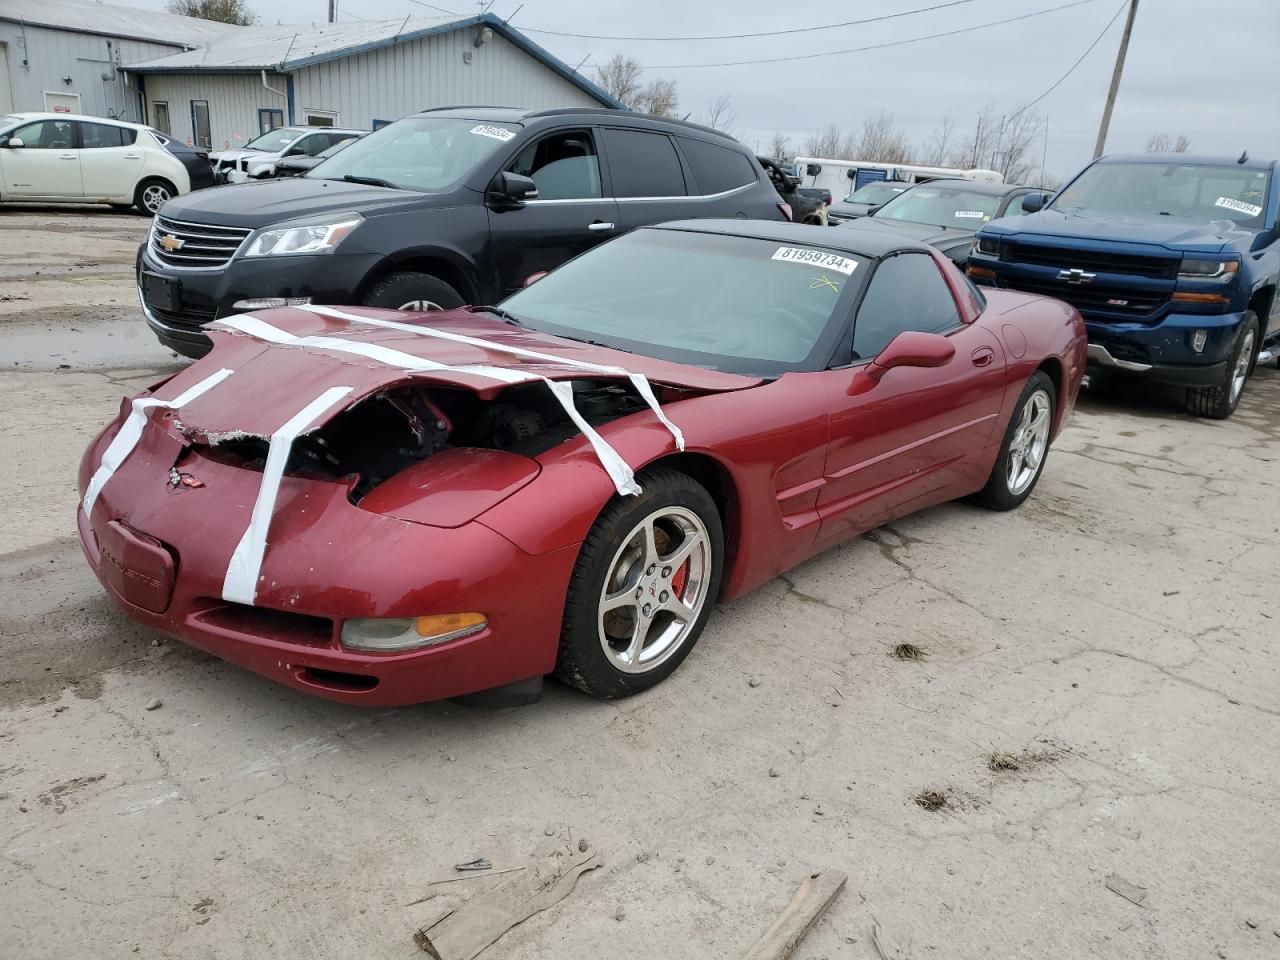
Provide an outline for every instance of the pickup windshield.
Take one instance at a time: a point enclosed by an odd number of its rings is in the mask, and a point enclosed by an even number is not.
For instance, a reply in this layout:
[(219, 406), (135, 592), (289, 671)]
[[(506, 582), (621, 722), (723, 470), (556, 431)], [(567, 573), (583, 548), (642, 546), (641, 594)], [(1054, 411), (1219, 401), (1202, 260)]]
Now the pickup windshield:
[(246, 149), (252, 149), (275, 153), (283, 151), (288, 145), (302, 135), (304, 131), (294, 128), (283, 127), (266, 132), (246, 144)]
[(1269, 184), (1268, 172), (1233, 165), (1223, 166), (1206, 164), (1142, 162), (1102, 162), (1089, 167), (1053, 200), (1051, 207), (1064, 213), (1092, 217), (1176, 218), (1197, 221), (1231, 220), (1243, 227), (1260, 228)]
[(592, 250), (508, 298), (502, 306), (517, 322), (550, 334), (594, 343), (646, 356), (755, 376), (777, 376), (789, 370), (823, 369), (866, 270), (862, 258), (821, 247), (819, 236), (804, 244), (692, 231), (640, 229)]
[(882, 204), (909, 189), (909, 184), (892, 183), (881, 181), (866, 184), (852, 192), (845, 198), (845, 202), (862, 203), (874, 205)]
[(458, 182), (490, 154), (515, 137), (519, 125), (452, 118), (408, 117), (362, 137), (306, 174), (310, 178), (341, 180), (347, 178), (421, 192), (444, 189)]
[(974, 231), (993, 218), (1000, 204), (1001, 196), (968, 190), (964, 188), (930, 184), (919, 185), (889, 201), (874, 213), (875, 218), (907, 221), (963, 230)]

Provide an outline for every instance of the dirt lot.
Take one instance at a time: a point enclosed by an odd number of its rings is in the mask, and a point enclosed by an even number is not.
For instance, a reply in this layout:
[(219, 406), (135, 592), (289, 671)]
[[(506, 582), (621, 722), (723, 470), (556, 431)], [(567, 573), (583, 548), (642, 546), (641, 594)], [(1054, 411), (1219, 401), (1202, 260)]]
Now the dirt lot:
[[(1087, 398), (1052, 453), (1039, 490), (1021, 510), (999, 516), (961, 503), (937, 508), (830, 552), (718, 613), (688, 662), (655, 692), (619, 703), (598, 703), (553, 684), (535, 707), (484, 713), (449, 704), (370, 712), (304, 697), (136, 627), (111, 607), (81, 557), (75, 536), (74, 467), (85, 443), (126, 394), (180, 362), (150, 340), (138, 315), (129, 268), (146, 221), (135, 216), (33, 209), (0, 212), (0, 482), (11, 502), (0, 521), (0, 957), (414, 958), (413, 929), (435, 911), (426, 885), (477, 854), (508, 867), (580, 836), (593, 840), (604, 861), (565, 901), (513, 930), (483, 958), (726, 958), (745, 951), (812, 866), (847, 870), (849, 886), (797, 953), (798, 958), (874, 958), (873, 918), (897, 958), (1280, 958), (1280, 614), (1273, 603), (1280, 561), (1280, 374), (1262, 371), (1230, 423), (1192, 421), (1168, 395)], [(1140, 906), (1107, 887), (1112, 876), (1147, 890)], [(913, 798), (931, 788), (946, 797), (942, 809), (924, 810)], [(902, 642), (924, 648), (919, 662), (889, 655)]]

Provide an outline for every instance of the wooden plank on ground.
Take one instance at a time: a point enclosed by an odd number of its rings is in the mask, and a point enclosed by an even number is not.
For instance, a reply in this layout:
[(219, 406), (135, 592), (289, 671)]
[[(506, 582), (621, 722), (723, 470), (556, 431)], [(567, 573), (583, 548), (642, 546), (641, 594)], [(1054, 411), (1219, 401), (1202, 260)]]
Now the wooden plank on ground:
[(813, 873), (803, 881), (788, 906), (761, 938), (744, 956), (743, 960), (786, 960), (790, 958), (801, 941), (825, 911), (846, 883), (847, 875), (841, 871), (828, 870)]

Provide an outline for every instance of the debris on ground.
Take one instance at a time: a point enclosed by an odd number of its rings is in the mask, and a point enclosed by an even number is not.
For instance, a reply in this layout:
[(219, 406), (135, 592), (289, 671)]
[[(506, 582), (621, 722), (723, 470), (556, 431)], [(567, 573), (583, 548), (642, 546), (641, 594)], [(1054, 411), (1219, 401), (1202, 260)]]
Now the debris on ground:
[(626, 914), (625, 908), (622, 904), (618, 904), (614, 913), (614, 919), (619, 922), (624, 921)]
[(994, 751), (988, 755), (987, 760), (988, 769), (992, 771), (1017, 771), (1020, 767), (1018, 756), (1006, 752)]
[(946, 792), (931, 788), (927, 788), (918, 793), (914, 798), (914, 802), (923, 809), (931, 812), (944, 808), (949, 801)]
[(912, 942), (910, 937), (905, 944), (898, 943), (889, 937), (877, 919), (873, 918), (871, 937), (872, 943), (881, 960), (911, 960), (911, 952)]
[[(571, 849), (561, 849), (544, 861), (511, 870), (509, 876), (451, 910), (428, 925), (417, 929), (413, 938), (418, 947), (434, 960), (471, 960), (513, 927), (563, 899), (574, 889), (578, 876), (601, 865), (595, 851), (583, 852)], [(495, 875), (496, 871), (468, 879), (484, 881)]]
[(744, 956), (744, 960), (786, 960), (791, 957), (801, 941), (830, 905), (847, 882), (847, 875), (841, 871), (825, 870), (810, 873), (800, 885), (788, 905), (755, 945)]
[(163, 703), (160, 699), (154, 698), (146, 704), (144, 709), (148, 711), (153, 711), (161, 707)]
[(891, 655), (899, 660), (910, 661), (922, 661), (928, 658), (928, 652), (923, 648), (915, 644), (909, 642), (905, 642), (896, 645), (891, 651)]
[(1113, 892), (1139, 906), (1144, 906), (1148, 894), (1147, 889), (1131, 882), (1113, 873), (1108, 876), (1105, 881), (1105, 886)]
[(751, 678), (748, 682), (749, 687), (753, 688), (757, 688), (760, 684), (759, 680), (755, 678)]
[(488, 871), (492, 869), (492, 864), (488, 859), (481, 857), (477, 857), (463, 863), (455, 864), (454, 869), (459, 872), (478, 871)]

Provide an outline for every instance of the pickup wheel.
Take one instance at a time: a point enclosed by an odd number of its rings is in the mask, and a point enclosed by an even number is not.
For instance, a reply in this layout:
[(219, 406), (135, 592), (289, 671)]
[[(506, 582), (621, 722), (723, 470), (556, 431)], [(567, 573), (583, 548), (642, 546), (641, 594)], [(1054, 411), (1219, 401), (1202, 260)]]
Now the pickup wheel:
[(1042, 472), (1049, 448), (1057, 401), (1055, 384), (1044, 371), (1038, 370), (1029, 379), (1014, 409), (998, 456), (985, 486), (977, 496), (977, 501), (992, 509), (1004, 511), (1016, 508), (1030, 496)]
[(1188, 388), (1186, 392), (1186, 410), (1193, 415), (1215, 419), (1227, 419), (1234, 413), (1242, 396), (1248, 378), (1252, 370), (1257, 351), (1258, 331), (1258, 321), (1255, 312), (1247, 311), (1231, 352), (1223, 375), (1219, 382), (1210, 386)]
[(377, 279), (364, 294), (363, 301), (364, 306), (423, 311), (452, 309), (463, 305), (463, 298), (451, 285), (430, 274), (414, 271), (395, 271)]

